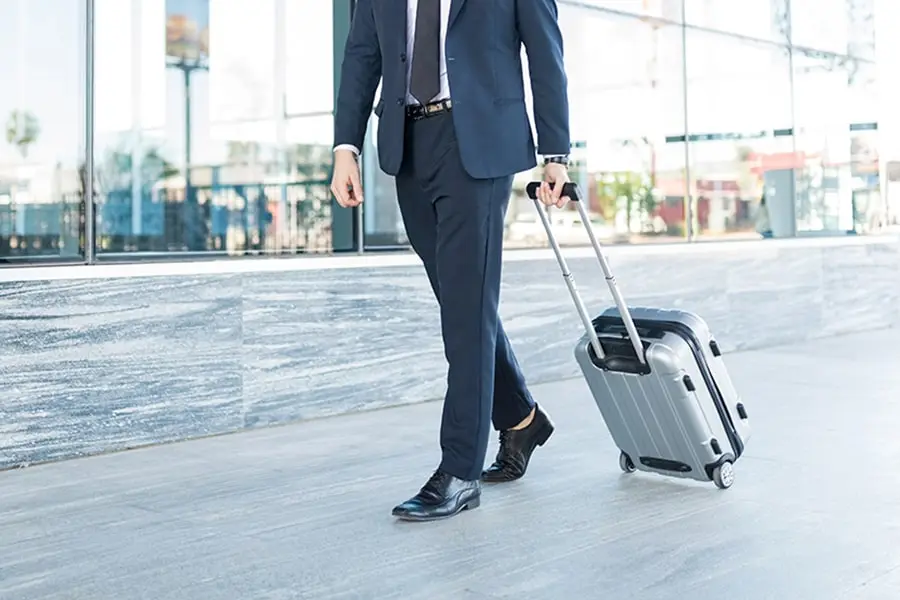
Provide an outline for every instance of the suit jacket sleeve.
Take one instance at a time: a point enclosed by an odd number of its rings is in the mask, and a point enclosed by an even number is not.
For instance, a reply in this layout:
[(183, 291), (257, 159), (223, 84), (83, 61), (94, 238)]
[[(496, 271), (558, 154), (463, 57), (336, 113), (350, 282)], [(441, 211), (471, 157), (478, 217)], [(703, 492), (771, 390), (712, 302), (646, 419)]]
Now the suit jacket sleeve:
[(343, 57), (334, 121), (334, 146), (349, 145), (362, 149), (367, 126), (373, 105), (375, 92), (382, 75), (382, 65), (380, 47), (374, 17), (372, 0), (358, 0), (354, 13)]
[(558, 23), (558, 10), (556, 0), (517, 0), (517, 26), (528, 57), (535, 123), (538, 140), (538, 153), (542, 155), (567, 155), (570, 151), (569, 116), (567, 78), (565, 71), (562, 35)]

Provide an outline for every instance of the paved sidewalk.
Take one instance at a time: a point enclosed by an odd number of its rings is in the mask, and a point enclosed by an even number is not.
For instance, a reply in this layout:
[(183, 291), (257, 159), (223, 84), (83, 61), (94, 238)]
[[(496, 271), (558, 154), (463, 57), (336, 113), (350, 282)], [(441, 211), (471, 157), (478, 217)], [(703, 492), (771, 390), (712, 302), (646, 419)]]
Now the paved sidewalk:
[(761, 600), (898, 599), (900, 590), (900, 354), (894, 330), (726, 356), (756, 431), (730, 490), (641, 474), (621, 475), (617, 455), (584, 383), (579, 380), (535, 387), (536, 396), (557, 421), (557, 434), (536, 454), (528, 476), (520, 482), (486, 489), (481, 508), (435, 524), (397, 524), (389, 508), (415, 491), (436, 464), (439, 404), (424, 404), (0, 473), (0, 597), (5, 600), (76, 599), (80, 600), (457, 599)]

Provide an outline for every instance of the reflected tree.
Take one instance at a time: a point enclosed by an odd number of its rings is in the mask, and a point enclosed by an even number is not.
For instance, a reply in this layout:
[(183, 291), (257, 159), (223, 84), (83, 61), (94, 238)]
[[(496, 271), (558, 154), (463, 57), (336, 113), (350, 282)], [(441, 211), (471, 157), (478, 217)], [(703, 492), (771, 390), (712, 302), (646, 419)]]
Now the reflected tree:
[(6, 128), (6, 139), (9, 144), (17, 147), (22, 157), (27, 159), (29, 147), (36, 142), (40, 133), (40, 125), (36, 116), (30, 111), (17, 109), (12, 111), (7, 119)]
[(252, 141), (242, 141), (232, 140), (227, 142), (226, 146), (227, 158), (229, 164), (237, 164), (244, 165), (258, 163), (260, 159), (261, 151), (260, 144)]
[[(292, 248), (315, 245), (314, 240), (322, 237), (330, 222), (331, 203), (328, 182), (332, 159), (331, 146), (319, 144), (294, 144), (276, 147), (267, 146), (255, 141), (232, 140), (226, 143), (227, 165), (238, 168), (233, 176), (244, 182), (232, 186), (232, 191), (244, 200), (245, 206), (252, 206), (262, 225), (256, 234), (260, 244), (265, 244), (266, 228), (276, 217), (280, 223), (277, 244), (283, 243)], [(279, 182), (266, 183), (268, 177)]]
[(644, 232), (649, 226), (657, 206), (652, 174), (628, 171), (602, 173), (597, 178), (597, 190), (601, 214), (607, 222), (615, 222), (616, 218), (620, 213), (624, 213), (626, 229), (629, 233), (633, 232), (634, 218), (638, 220), (639, 230)]
[(297, 215), (299, 226), (304, 232), (305, 239), (309, 240), (316, 236), (314, 232), (330, 224), (331, 206), (331, 197), (328, 180), (332, 164), (332, 151), (330, 146), (319, 144), (294, 144), (286, 150), (285, 161), (292, 178), (304, 182), (305, 200), (298, 205)]
[(319, 180), (327, 180), (330, 172), (332, 160), (332, 152), (329, 146), (318, 144), (295, 144), (287, 152), (287, 163), (296, 173), (306, 179)]
[(129, 189), (136, 183), (142, 187), (147, 188), (152, 187), (159, 182), (179, 174), (179, 170), (175, 165), (164, 158), (159, 148), (154, 146), (146, 147), (140, 157), (138, 177), (138, 182), (133, 181), (135, 153), (124, 144), (119, 146), (107, 152), (102, 163), (97, 166), (97, 180), (102, 190), (118, 190)]
[(179, 169), (163, 157), (161, 150), (155, 146), (141, 145), (134, 149), (134, 142), (124, 141), (105, 152), (95, 163), (95, 216), (98, 245), (107, 250), (122, 251), (137, 243), (142, 249), (167, 249), (170, 241), (167, 235), (165, 195), (153, 193), (159, 183), (180, 173)]

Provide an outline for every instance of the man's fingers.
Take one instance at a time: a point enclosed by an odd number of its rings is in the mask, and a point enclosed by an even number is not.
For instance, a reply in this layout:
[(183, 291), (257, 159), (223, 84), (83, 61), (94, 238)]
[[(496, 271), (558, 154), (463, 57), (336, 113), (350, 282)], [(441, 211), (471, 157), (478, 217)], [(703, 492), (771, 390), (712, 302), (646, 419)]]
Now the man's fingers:
[(553, 182), (551, 190), (554, 201), (555, 202), (559, 200), (564, 184), (564, 180), (558, 179)]
[(349, 182), (352, 187), (352, 193), (350, 200), (354, 206), (358, 205), (363, 202), (363, 190), (360, 181), (359, 172), (355, 171), (350, 173)]
[(551, 200), (554, 205), (558, 208), (562, 208), (565, 203), (561, 196), (562, 190), (564, 185), (564, 181), (560, 180), (556, 180), (553, 187)]
[(346, 207), (346, 189), (342, 193), (341, 187), (336, 180), (333, 180), (331, 186), (331, 191), (339, 205), (342, 207)]
[(341, 169), (345, 172), (336, 172), (332, 181), (331, 190), (339, 205), (345, 208), (358, 206), (363, 201), (362, 188), (358, 170), (348, 169)]
[(550, 185), (547, 181), (543, 181), (540, 188), (540, 199), (545, 205), (549, 206), (555, 203), (552, 196)]
[(567, 182), (563, 180), (559, 180), (557, 183), (556, 198), (556, 206), (559, 208), (563, 208), (569, 199), (567, 196), (563, 195), (564, 189)]
[(333, 187), (333, 192), (340, 206), (345, 208), (352, 205), (352, 195), (349, 186), (349, 179), (344, 178), (336, 181)]

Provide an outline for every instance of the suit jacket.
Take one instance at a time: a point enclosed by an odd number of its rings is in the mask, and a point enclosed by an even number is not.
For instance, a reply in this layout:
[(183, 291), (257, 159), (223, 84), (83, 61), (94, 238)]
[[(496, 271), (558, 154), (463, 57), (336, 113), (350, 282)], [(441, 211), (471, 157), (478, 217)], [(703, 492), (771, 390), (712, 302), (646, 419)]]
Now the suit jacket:
[[(539, 155), (568, 154), (570, 149), (567, 80), (564, 68), (562, 36), (558, 26), (556, 0), (452, 0), (445, 44), (448, 77), (453, 105), (452, 116), (463, 166), (473, 178), (503, 177), (531, 169), (536, 165), (536, 150), (526, 110), (521, 50), (524, 44), (528, 58)], [(399, 171), (403, 156), (407, 78), (407, 0), (358, 0), (345, 50), (334, 121), (334, 143), (362, 147), (379, 80), (383, 80), (381, 96), (374, 110), (380, 119), (378, 130), (378, 150), (381, 169), (393, 176)]]

